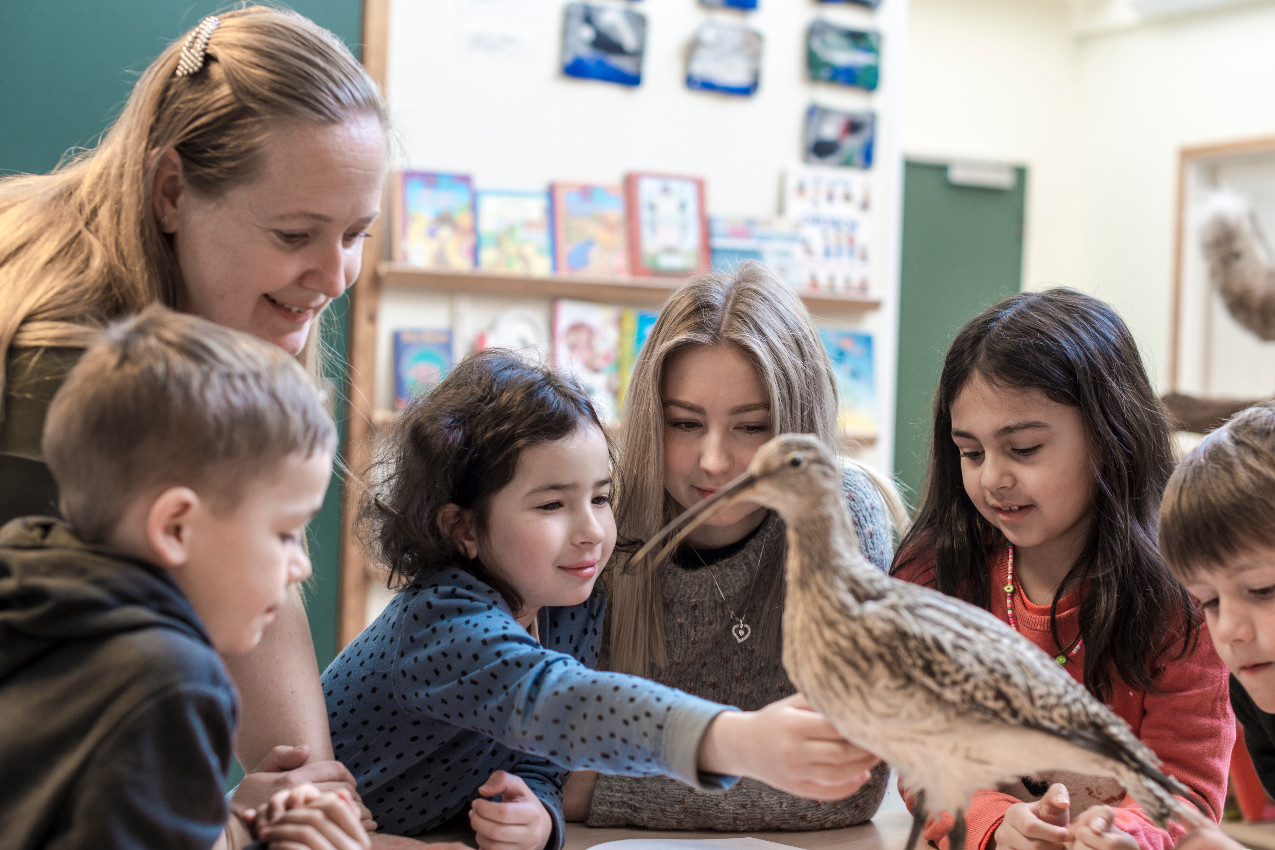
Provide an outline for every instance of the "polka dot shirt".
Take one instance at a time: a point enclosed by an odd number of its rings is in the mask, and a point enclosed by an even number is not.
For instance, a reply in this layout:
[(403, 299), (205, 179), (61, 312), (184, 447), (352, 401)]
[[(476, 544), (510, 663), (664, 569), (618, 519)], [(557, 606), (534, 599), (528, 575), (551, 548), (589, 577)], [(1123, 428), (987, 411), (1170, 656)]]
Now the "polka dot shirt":
[(695, 762), (700, 740), (710, 720), (725, 707), (637, 677), (593, 670), (605, 600), (600, 582), (589, 600), (578, 607), (542, 609), (538, 622), (539, 644), (514, 619), (503, 599), (488, 585), (461, 570), (449, 570), (418, 581), (397, 594), (382, 614), (333, 661), (322, 678), (335, 754), (355, 775), (364, 801), (385, 833), (414, 836), (435, 828), (467, 810), (481, 784), (499, 768), (520, 776), (549, 809), (556, 826), (548, 847), (560, 847), (563, 834), (560, 793), (565, 769), (589, 769), (632, 776), (669, 775), (709, 791), (729, 786), (733, 779), (697, 773)]

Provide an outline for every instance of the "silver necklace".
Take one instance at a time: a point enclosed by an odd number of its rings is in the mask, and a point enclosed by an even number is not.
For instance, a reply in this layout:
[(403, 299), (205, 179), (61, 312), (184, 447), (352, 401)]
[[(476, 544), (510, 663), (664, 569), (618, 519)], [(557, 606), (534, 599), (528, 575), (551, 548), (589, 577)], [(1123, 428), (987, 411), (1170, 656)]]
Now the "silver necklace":
[[(726, 599), (715, 574), (715, 569), (705, 561), (697, 549), (687, 546), (693, 551), (700, 562), (708, 571), (718, 592), (734, 623), (729, 632), (737, 643), (742, 644), (751, 637), (752, 630), (743, 617), (737, 615)], [(757, 559), (757, 564), (759, 569), (764, 549), (764, 543)]]

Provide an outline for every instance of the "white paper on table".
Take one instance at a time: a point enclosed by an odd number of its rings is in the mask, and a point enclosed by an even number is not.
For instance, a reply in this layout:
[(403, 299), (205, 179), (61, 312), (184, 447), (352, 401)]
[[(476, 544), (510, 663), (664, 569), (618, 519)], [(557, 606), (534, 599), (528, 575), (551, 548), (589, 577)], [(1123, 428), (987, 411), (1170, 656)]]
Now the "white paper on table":
[(703, 839), (653, 838), (624, 839), (600, 843), (592, 846), (589, 850), (794, 850), (792, 846), (753, 837), (737, 837), (733, 838)]

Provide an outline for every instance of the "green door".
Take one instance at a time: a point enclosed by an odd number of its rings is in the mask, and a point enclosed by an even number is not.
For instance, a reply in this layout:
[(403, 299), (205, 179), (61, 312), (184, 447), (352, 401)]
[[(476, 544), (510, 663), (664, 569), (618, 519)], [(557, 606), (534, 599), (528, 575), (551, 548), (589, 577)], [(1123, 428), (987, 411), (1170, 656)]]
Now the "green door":
[(992, 302), (1021, 288), (1026, 169), (1013, 167), (1013, 185), (1006, 189), (950, 183), (947, 164), (905, 162), (901, 262), (901, 282), (894, 470), (911, 493), (904, 493), (913, 507), (918, 499), (929, 452), (933, 394), (946, 348), (960, 326)]

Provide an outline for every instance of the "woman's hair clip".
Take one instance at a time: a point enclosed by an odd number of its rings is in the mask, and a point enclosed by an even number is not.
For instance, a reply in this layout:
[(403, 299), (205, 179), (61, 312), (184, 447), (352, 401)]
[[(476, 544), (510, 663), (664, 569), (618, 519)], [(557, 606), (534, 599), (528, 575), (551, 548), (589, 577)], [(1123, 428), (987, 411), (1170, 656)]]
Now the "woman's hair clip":
[(208, 43), (213, 32), (219, 24), (219, 18), (215, 16), (207, 16), (200, 22), (187, 39), (182, 48), (174, 76), (179, 77), (193, 75), (202, 69), (205, 62)]

